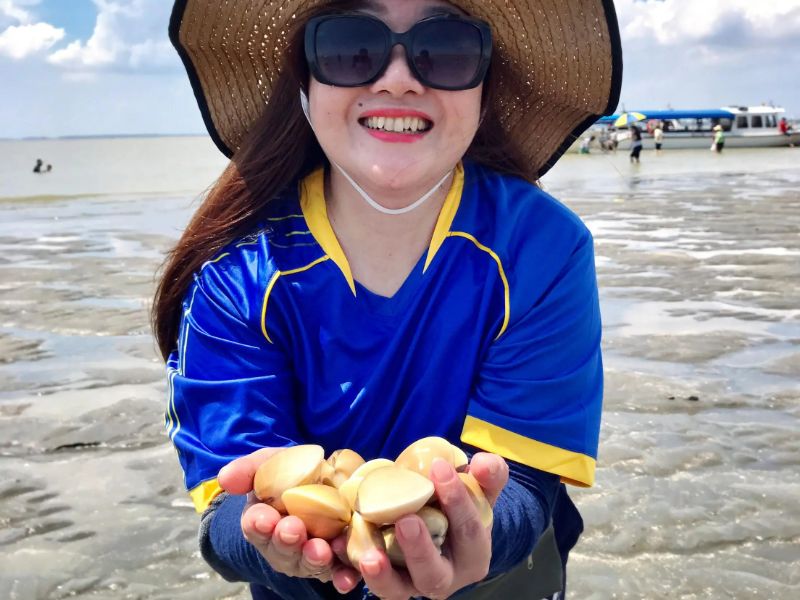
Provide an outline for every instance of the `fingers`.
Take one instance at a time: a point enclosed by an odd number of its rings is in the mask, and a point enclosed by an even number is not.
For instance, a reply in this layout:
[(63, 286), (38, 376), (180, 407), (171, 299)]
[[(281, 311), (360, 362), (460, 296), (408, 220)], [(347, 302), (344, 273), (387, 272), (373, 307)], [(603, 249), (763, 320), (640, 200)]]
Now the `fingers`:
[(441, 556), (421, 518), (415, 515), (410, 515), (397, 520), (395, 532), (406, 562), (406, 567), (415, 588), (424, 596), (430, 598), (443, 598), (448, 596), (453, 584), (454, 578), (453, 564)]
[(361, 560), (359, 567), (365, 582), (372, 594), (382, 599), (389, 600), (407, 600), (412, 597), (421, 595), (421, 592), (417, 591), (411, 583), (407, 575), (401, 573), (392, 567), (385, 553), (370, 549)]
[(469, 496), (466, 488), (457, 476), (453, 467), (444, 460), (435, 459), (432, 468), (432, 478), (440, 504), (448, 519), (449, 525), (447, 534), (448, 544), (459, 580), (465, 580), (469, 583), (483, 579), (487, 575), (491, 556), (491, 533), (481, 523), (478, 511)]
[(253, 488), (253, 481), (258, 467), (270, 457), (277, 452), (283, 450), (283, 448), (264, 448), (249, 455), (236, 459), (221, 469), (218, 475), (218, 481), (220, 485), (226, 492), (236, 495), (241, 495), (249, 493)]
[(337, 591), (341, 594), (346, 594), (355, 589), (358, 584), (361, 580), (361, 575), (354, 569), (341, 565), (334, 565), (332, 572), (332, 582)]
[(317, 538), (308, 540), (302, 547), (301, 552), (301, 558), (299, 564), (299, 577), (313, 577), (322, 581), (330, 581), (332, 577), (332, 569), (334, 556), (329, 545), (324, 540)]
[(295, 575), (299, 569), (298, 565), (301, 559), (302, 549), (308, 538), (303, 522), (297, 517), (289, 516), (280, 520), (274, 529), (272, 537), (264, 555), (272, 567), (281, 572), (290, 575)]
[(335, 587), (341, 594), (345, 594), (354, 589), (358, 584), (361, 579), (360, 573), (355, 569), (347, 557), (346, 546), (346, 536), (342, 535), (332, 540), (330, 544), (331, 550), (340, 563), (334, 565), (332, 575), (332, 580)]
[(241, 522), (241, 526), (244, 537), (255, 546), (263, 553), (269, 545), (272, 538), (275, 527), (281, 519), (280, 513), (270, 506), (256, 501), (252, 494), (242, 513)]
[(498, 455), (480, 452), (474, 455), (469, 467), (469, 471), (475, 478), (483, 490), (491, 505), (494, 506), (502, 490), (507, 484), (509, 477), (509, 469), (505, 460)]

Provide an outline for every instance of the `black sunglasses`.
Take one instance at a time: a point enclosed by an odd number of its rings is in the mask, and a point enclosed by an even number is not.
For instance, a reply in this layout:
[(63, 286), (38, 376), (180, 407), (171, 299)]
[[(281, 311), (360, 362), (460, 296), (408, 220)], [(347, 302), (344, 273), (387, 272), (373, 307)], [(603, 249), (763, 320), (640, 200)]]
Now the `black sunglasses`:
[(482, 21), (453, 14), (433, 16), (420, 21), (403, 34), (394, 32), (378, 18), (358, 13), (341, 13), (315, 17), (308, 22), (305, 32), (305, 52), (311, 73), (320, 83), (341, 87), (355, 87), (368, 85), (379, 79), (391, 62), (392, 50), (398, 44), (404, 47), (410, 70), (425, 87), (455, 91), (475, 88), (484, 80), (489, 66), (492, 50), (492, 36), (490, 26)]

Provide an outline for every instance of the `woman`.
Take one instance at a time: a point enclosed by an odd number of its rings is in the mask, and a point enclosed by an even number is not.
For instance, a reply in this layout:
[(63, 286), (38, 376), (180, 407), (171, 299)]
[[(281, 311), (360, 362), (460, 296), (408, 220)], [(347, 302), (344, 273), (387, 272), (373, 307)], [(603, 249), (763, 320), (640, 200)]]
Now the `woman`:
[[(523, 1), (374, 0), (355, 2), (178, 0), (173, 13), (170, 34), (186, 66), (212, 139), (233, 161), (206, 198), (167, 261), (154, 306), (154, 328), (168, 366), (170, 397), (165, 423), (184, 470), (187, 489), (203, 516), (200, 535), (203, 557), (227, 579), (250, 582), (254, 598), (417, 597), (445, 598), (467, 588), (464, 597), (496, 597), (541, 582), (542, 542), (552, 532), (559, 555), (556, 585), (538, 589), (539, 598), (562, 588), (562, 567), (583, 526), (561, 483), (593, 484), (602, 392), (599, 318), (591, 236), (578, 218), (533, 184), (599, 114), (613, 112), (622, 75), (618, 32), (611, 0), (542, 2), (534, 11)], [(364, 458), (395, 457), (409, 442), (436, 434), (469, 451), (470, 470), (494, 504), (495, 526), (487, 532), (450, 465), (438, 461), (432, 473), (437, 495), (453, 527), (441, 557), (414, 514), (398, 520), (398, 540), (408, 563), (407, 573), (392, 568), (383, 552), (368, 553), (358, 565), (348, 565), (340, 541), (309, 539), (303, 523), (252, 499), (253, 476), (259, 464), (283, 447), (305, 442), (357, 450)]]

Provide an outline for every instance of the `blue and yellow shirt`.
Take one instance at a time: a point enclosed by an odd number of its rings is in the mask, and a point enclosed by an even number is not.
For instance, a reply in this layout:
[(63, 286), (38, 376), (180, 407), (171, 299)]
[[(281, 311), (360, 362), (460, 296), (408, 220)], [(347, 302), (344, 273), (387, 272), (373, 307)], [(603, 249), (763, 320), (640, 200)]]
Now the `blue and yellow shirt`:
[(376, 295), (355, 281), (327, 217), (322, 168), (270, 204), (263, 226), (248, 238), (237, 241), (199, 271), (185, 299), (178, 346), (168, 361), (169, 393), (166, 427), (179, 455), (187, 487), (199, 511), (219, 492), (216, 473), (231, 460), (264, 447), (316, 442), (327, 452), (350, 447), (366, 458), (395, 457), (411, 442), (431, 434), (471, 445), (561, 477), (566, 482), (586, 486), (593, 484), (602, 400), (601, 328), (591, 235), (576, 215), (544, 192), (526, 182), (466, 162), (458, 171), (444, 204), (429, 247), (397, 293), (389, 298)]

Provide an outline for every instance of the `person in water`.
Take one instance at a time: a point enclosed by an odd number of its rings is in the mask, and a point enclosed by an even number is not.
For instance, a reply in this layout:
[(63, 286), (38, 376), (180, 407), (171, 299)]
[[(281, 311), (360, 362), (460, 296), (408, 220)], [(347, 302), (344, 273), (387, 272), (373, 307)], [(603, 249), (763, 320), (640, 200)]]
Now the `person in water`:
[[(560, 0), (531, 7), (524, 0), (382, 0), (335, 2), (288, 0), (253, 5), (252, 0), (177, 0), (171, 20), (171, 37), (186, 67), (210, 135), (231, 163), (205, 198), (164, 265), (153, 309), (154, 332), (167, 366), (169, 395), (164, 423), (184, 473), (186, 490), (200, 513), (200, 554), (226, 580), (248, 582), (254, 599), (429, 598), (543, 598), (563, 591), (566, 560), (584, 525), (563, 484), (590, 486), (594, 481), (602, 402), (601, 323), (591, 234), (578, 217), (536, 184), (591, 122), (617, 108), (622, 70), (618, 27), (611, 0)], [(375, 549), (351, 565), (343, 550), (344, 541), (310, 537), (302, 519), (283, 515), (253, 496), (254, 474), (267, 458), (297, 444), (319, 444), (328, 452), (350, 447), (366, 459), (395, 458), (408, 444), (427, 436), (442, 436), (469, 455), (469, 470), (494, 506), (494, 525), (487, 529), (451, 465), (437, 460), (431, 474), (438, 499), (452, 526), (441, 555), (415, 513), (397, 520), (397, 535), (408, 569), (393, 568), (384, 552)]]
[(643, 148), (642, 135), (641, 129), (635, 125), (631, 125), (630, 128), (631, 145), (630, 162), (639, 164), (640, 160), (640, 156)]
[(712, 149), (717, 153), (722, 153), (725, 145), (725, 135), (723, 127), (721, 125), (717, 125), (713, 128), (714, 134), (714, 139)]

